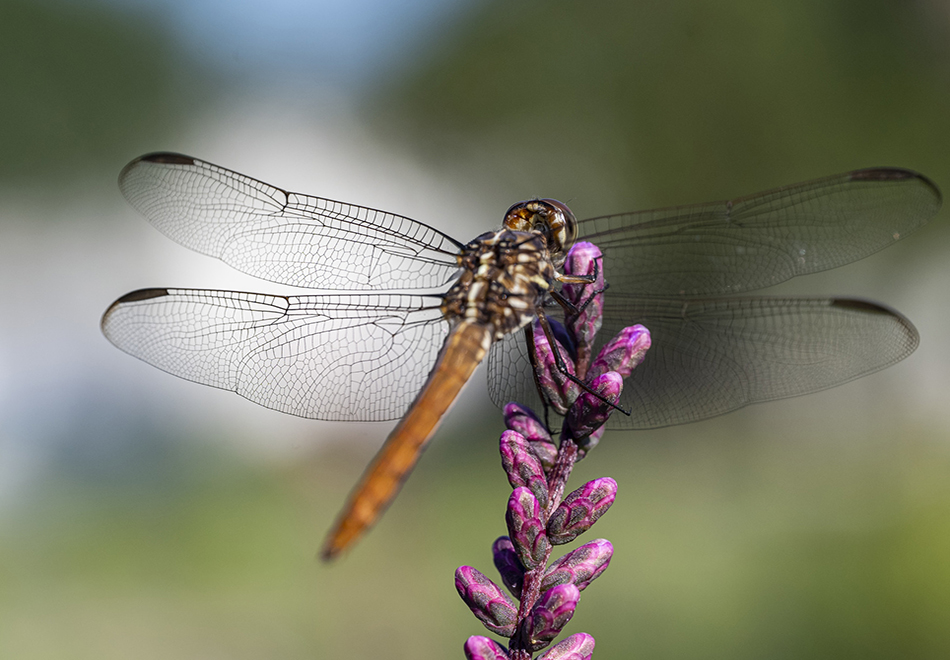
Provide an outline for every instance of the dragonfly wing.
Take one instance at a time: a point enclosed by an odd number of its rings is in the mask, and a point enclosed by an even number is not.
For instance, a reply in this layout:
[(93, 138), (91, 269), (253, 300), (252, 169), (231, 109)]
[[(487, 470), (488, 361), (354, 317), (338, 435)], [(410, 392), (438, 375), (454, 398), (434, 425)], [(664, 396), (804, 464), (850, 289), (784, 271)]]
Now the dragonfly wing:
[[(648, 429), (696, 421), (717, 416), (754, 403), (802, 395), (826, 389), (885, 368), (908, 356), (918, 345), (918, 335), (912, 324), (898, 313), (874, 303), (851, 299), (783, 298), (657, 299), (621, 295), (611, 290), (605, 301), (604, 323), (597, 349), (625, 326), (641, 323), (651, 331), (652, 345), (645, 358), (625, 382), (620, 405), (633, 413), (628, 417), (615, 412), (608, 423), (609, 428)], [(494, 346), (489, 359), (490, 395), (498, 406), (513, 400), (527, 405), (540, 414), (543, 409), (534, 385), (523, 336), (512, 336)]]
[(159, 368), (186, 379), (233, 391), (265, 407), (308, 418), (341, 421), (379, 421), (399, 418), (408, 409), (435, 362), (449, 327), (439, 308), (440, 298), (408, 295), (334, 295), (282, 296), (224, 291), (177, 289), (147, 289), (124, 295), (107, 310), (101, 324), (106, 337), (119, 348)]
[(652, 345), (645, 359), (626, 380), (621, 402), (633, 415), (612, 415), (610, 428), (653, 428), (707, 419), (751, 404), (812, 393), (844, 383), (892, 365), (911, 354), (919, 342), (917, 331), (907, 319), (894, 311), (874, 303), (849, 299), (805, 298), (733, 298), (698, 300), (646, 300), (616, 296), (605, 307), (604, 339), (609, 338), (627, 324), (641, 323), (651, 330)]
[(310, 288), (360, 290), (425, 289), (443, 286), (452, 278), (458, 267), (455, 255), (460, 245), (448, 236), (412, 219), (373, 209), (287, 191), (215, 165), (191, 157), (168, 153), (155, 153), (134, 160), (120, 173), (119, 186), (128, 201), (164, 234), (190, 249), (218, 258), (241, 271), (269, 281)]
[[(489, 397), (496, 406), (503, 407), (508, 403), (514, 402), (529, 408), (539, 415), (543, 415), (544, 405), (534, 379), (532, 364), (528, 352), (524, 329), (505, 336), (492, 344), (487, 360), (488, 386)], [(560, 423), (555, 415), (551, 421)]]
[(646, 296), (702, 296), (746, 292), (774, 285), (795, 276), (829, 269), (861, 259), (912, 233), (936, 214), (941, 204), (941, 193), (929, 179), (910, 170), (878, 168), (851, 172), (726, 201), (592, 218), (579, 223), (579, 236), (597, 245), (604, 252), (604, 271), (613, 291)]

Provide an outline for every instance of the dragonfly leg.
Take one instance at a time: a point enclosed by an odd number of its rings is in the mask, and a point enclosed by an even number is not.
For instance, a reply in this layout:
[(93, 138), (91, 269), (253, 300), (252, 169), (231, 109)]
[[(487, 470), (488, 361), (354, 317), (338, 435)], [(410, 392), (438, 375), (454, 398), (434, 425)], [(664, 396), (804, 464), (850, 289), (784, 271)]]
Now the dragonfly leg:
[(599, 259), (594, 259), (594, 273), (583, 275), (564, 273), (558, 274), (557, 281), (563, 284), (590, 284), (595, 282), (599, 275)]
[[(556, 367), (563, 376), (576, 384), (586, 392), (604, 403), (630, 417), (630, 412), (612, 402), (588, 386), (584, 381), (569, 370), (560, 353), (556, 339), (546, 314), (539, 307), (538, 312), (538, 319), (551, 348)], [(535, 351), (531, 350), (531, 357), (536, 374), (538, 366), (535, 360)], [(538, 385), (543, 400), (546, 398)], [(535, 376), (536, 384), (539, 384), (537, 376)], [(530, 347), (534, 349), (533, 340)]]
[(605, 293), (609, 288), (609, 283), (605, 283), (604, 287), (591, 293), (579, 306), (564, 297), (562, 293), (558, 291), (551, 291), (550, 295), (562, 308), (568, 318), (575, 317), (583, 313), (595, 298), (596, 296)]

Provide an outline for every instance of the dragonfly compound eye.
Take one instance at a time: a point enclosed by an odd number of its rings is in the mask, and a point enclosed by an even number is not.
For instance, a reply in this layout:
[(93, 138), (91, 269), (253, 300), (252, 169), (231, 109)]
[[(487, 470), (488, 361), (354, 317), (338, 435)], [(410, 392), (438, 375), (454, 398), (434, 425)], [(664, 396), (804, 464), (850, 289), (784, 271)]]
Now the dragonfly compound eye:
[(545, 236), (549, 250), (553, 256), (564, 254), (573, 243), (577, 234), (577, 222), (573, 214), (567, 206), (555, 199), (539, 199), (519, 202), (510, 207), (505, 216), (504, 227), (514, 231), (532, 231), (540, 233)]

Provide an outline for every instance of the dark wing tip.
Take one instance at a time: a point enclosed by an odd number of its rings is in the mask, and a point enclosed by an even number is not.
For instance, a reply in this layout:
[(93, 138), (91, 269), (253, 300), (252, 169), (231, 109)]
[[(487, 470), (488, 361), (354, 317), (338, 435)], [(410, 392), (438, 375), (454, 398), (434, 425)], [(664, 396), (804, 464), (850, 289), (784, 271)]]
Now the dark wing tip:
[(890, 317), (898, 322), (905, 330), (911, 346), (910, 353), (919, 345), (919, 334), (916, 328), (911, 321), (899, 312), (887, 306), (871, 301), (859, 299), (837, 298), (830, 301), (832, 307), (835, 307), (848, 310), (854, 310), (869, 314), (873, 314)]
[(928, 177), (916, 171), (904, 168), (882, 167), (858, 170), (850, 173), (851, 180), (860, 181), (902, 181), (910, 179), (915, 179), (929, 189), (936, 199), (938, 209), (942, 201), (942, 194), (938, 186)]
[[(876, 302), (861, 299), (843, 298), (835, 298), (830, 300), (831, 306), (839, 308), (856, 310), (874, 314), (890, 315), (902, 316), (895, 311), (889, 308)], [(132, 295), (139, 292), (134, 292), (126, 295)]]
[(110, 315), (118, 306), (128, 303), (162, 297), (168, 295), (169, 291), (165, 288), (146, 288), (133, 291), (122, 296), (113, 302), (107, 309), (103, 315), (101, 322), (101, 326), (105, 326)]
[(128, 163), (121, 171), (119, 177), (120, 187), (122, 182), (127, 176), (129, 172), (137, 166), (141, 162), (179, 165), (193, 165), (197, 162), (195, 158), (185, 155), (173, 152), (153, 152), (139, 157)]
[(168, 295), (168, 289), (164, 288), (146, 288), (133, 291), (124, 295), (115, 301), (112, 306), (132, 302), (161, 297)]
[(183, 154), (172, 152), (154, 152), (141, 156), (131, 162), (133, 163), (141, 161), (157, 163), (186, 165), (192, 165), (196, 163), (196, 159), (192, 157)]

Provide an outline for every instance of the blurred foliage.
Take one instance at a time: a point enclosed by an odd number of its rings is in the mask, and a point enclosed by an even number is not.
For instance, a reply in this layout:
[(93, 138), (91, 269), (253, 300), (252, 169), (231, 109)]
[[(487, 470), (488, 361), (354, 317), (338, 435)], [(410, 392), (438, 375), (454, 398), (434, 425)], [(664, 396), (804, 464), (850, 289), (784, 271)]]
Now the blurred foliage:
[[(467, 563), (493, 576), (489, 545), (504, 529), (505, 479), (487, 437), (441, 439), (379, 526), (348, 556), (329, 568), (314, 559), (318, 544), (364, 455), (336, 450), (286, 468), (244, 465), (194, 444), (166, 444), (171, 455), (157, 463), (176, 484), (175, 490), (139, 492), (122, 477), (62, 480), (48, 485), (0, 536), (0, 657), (60, 660), (127, 658), (418, 658), (459, 657), (464, 637), (485, 632), (457, 598), (451, 578), (456, 565)], [(618, 551), (607, 573), (586, 591), (568, 632), (588, 631), (597, 638), (598, 658), (942, 658), (950, 651), (950, 569), (950, 483), (945, 479), (949, 457), (923, 432), (883, 452), (868, 454), (863, 445), (843, 445), (822, 453), (824, 463), (818, 469), (802, 447), (739, 442), (721, 426), (693, 444), (657, 440), (619, 443), (615, 437), (578, 466), (572, 484), (610, 472), (622, 485), (616, 506), (599, 523), (595, 534), (611, 539)]]
[(10, 189), (16, 186), (43, 186), (48, 192), (61, 191), (64, 184), (97, 167), (115, 170), (137, 153), (134, 144), (147, 144), (170, 130), (199, 99), (193, 66), (185, 66), (168, 35), (162, 33), (161, 21), (120, 15), (114, 9), (98, 3), (39, 2), (28, 0), (4, 0), (0, 5), (0, 154), (0, 186)]
[(950, 181), (946, 147), (950, 142), (950, 54), (946, 46), (950, 12), (931, 4), (880, 0), (813, 0), (761, 3), (754, 0), (584, 3), (564, 0), (509, 3), (498, 0), (474, 6), (466, 19), (434, 36), (417, 69), (374, 97), (373, 112), (385, 131), (443, 165), (475, 163), (469, 172), (501, 201), (536, 195), (574, 199), (580, 216), (718, 199), (855, 168), (888, 164), (919, 169), (946, 186)]

